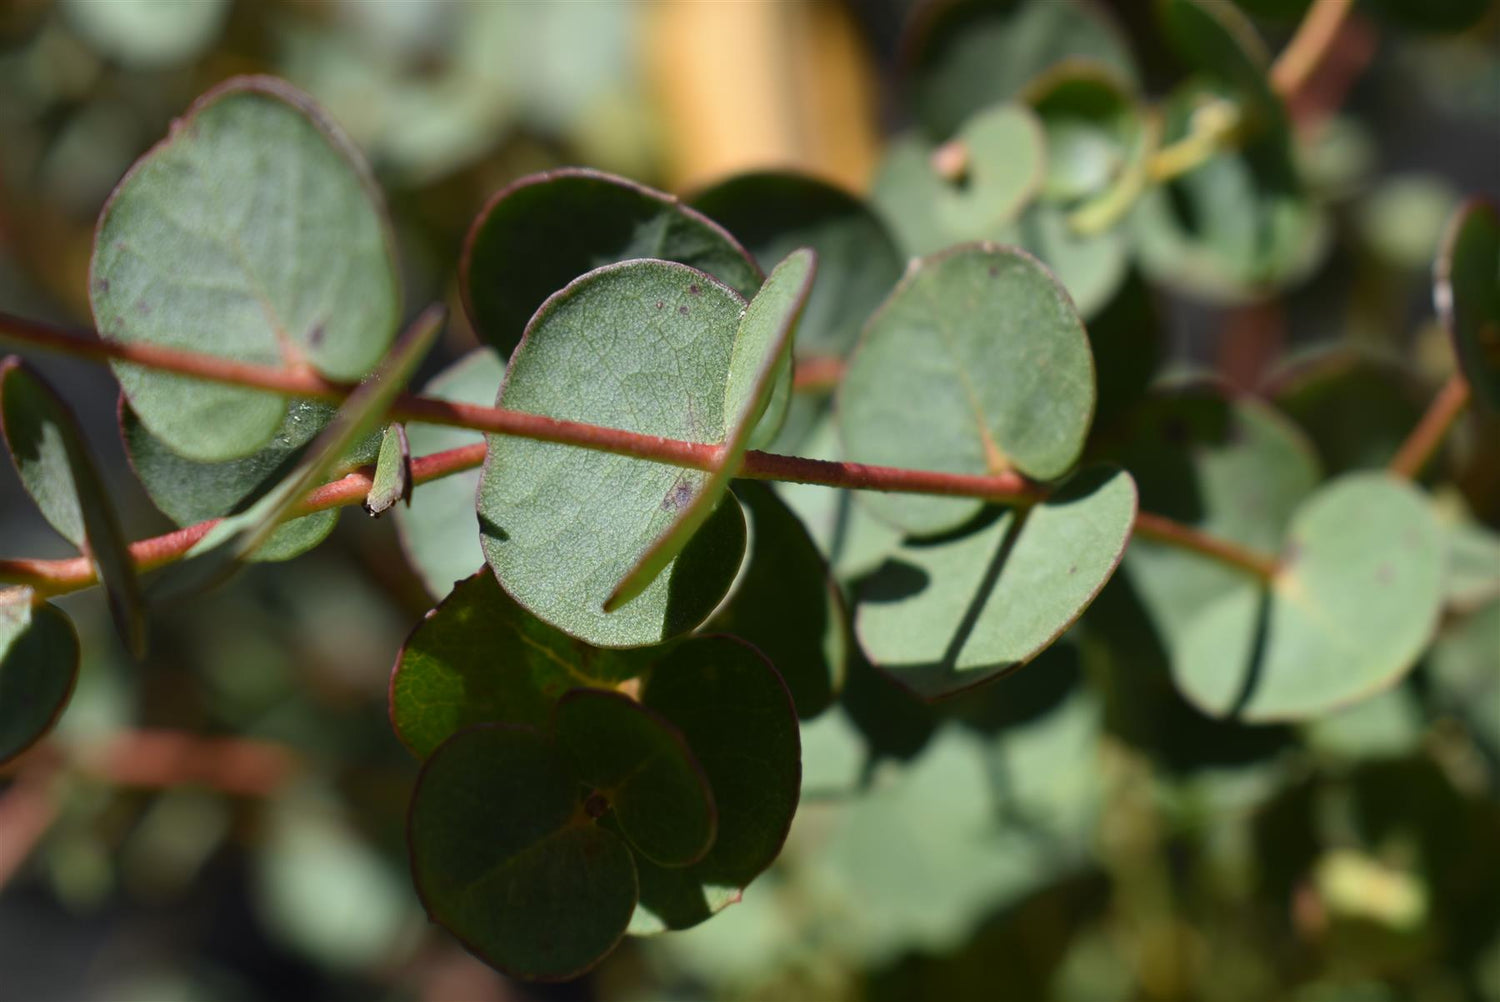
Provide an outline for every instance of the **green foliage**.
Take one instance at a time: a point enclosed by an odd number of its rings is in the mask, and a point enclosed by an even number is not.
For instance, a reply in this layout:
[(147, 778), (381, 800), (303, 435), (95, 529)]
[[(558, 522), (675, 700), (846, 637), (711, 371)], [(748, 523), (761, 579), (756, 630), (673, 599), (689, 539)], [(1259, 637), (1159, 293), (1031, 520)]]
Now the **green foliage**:
[[(381, 199), (360, 156), (302, 95), (277, 80), (239, 77), (204, 96), (165, 140), (139, 161), (118, 187), (101, 214), (91, 270), (90, 293), (97, 327), (110, 340), (198, 350), (233, 360), (271, 365), (307, 365), (332, 379), (353, 380), (364, 376), (384, 354), (399, 321), (400, 297), (393, 249)], [(274, 436), (288, 408), (284, 398), (241, 388), (187, 380), (119, 362), (114, 367), (132, 407), (146, 427), (176, 452), (192, 460), (219, 461), (249, 456)]]
[[(655, 644), (700, 625), (727, 592), (744, 555), (744, 520), (735, 502), (720, 504), (693, 540), (635, 599), (613, 614), (605, 612), (605, 602), (655, 541), (710, 485), (706, 473), (521, 438), (491, 437), (478, 506), (485, 557), (506, 589), (533, 614), (590, 642), (610, 647)], [(691, 267), (660, 261), (633, 261), (594, 270), (551, 298), (537, 313), (511, 360), (498, 402), (507, 408), (693, 442), (723, 442), (726, 433), (725, 394), (743, 301), (730, 289)], [(611, 346), (602, 355), (593, 342), (600, 333)], [(612, 500), (608, 507), (594, 504), (603, 491)]]
[(748, 253), (717, 225), (672, 196), (595, 170), (567, 169), (525, 178), (496, 194), (474, 222), (465, 245), (461, 277), (469, 317), (480, 335), (503, 355), (510, 355), (544, 300), (583, 273), (608, 264), (644, 257), (682, 263), (714, 276), (742, 296), (749, 298), (760, 284), (761, 274)]
[[(1010, 249), (982, 245), (957, 249), (925, 260), (911, 270), (869, 324), (839, 390), (840, 433), (850, 458), (860, 462), (977, 474), (1014, 470), (1039, 479), (1053, 479), (1067, 472), (1079, 457), (1094, 407), (1094, 373), (1084, 329), (1065, 292), (1037, 261)], [(873, 495), (864, 498), (879, 515), (907, 531), (929, 535), (956, 527), (974, 515), (981, 505), (975, 500)], [(924, 419), (920, 425), (910, 420), (909, 400), (923, 401)]]
[(1466, 205), (1452, 221), (1436, 264), (1435, 295), (1438, 307), (1453, 339), (1453, 347), (1463, 373), (1477, 399), (1492, 410), (1500, 410), (1500, 213), (1493, 204), (1477, 201)]
[(1128, 473), (1092, 467), (1074, 476), (1047, 500), (1025, 511), (989, 510), (947, 537), (907, 540), (879, 569), (856, 584), (854, 618), (857, 637), (872, 662), (924, 697), (933, 698), (964, 690), (1022, 666), (1055, 641), (1089, 604), (1113, 572), (1122, 555), (1136, 515), (1136, 490)]
[(49, 731), (66, 705), (77, 678), (79, 659), (79, 638), (67, 616), (50, 603), (39, 601), (29, 588), (7, 588), (0, 592), (0, 764), (19, 755)]
[[(0, 763), (49, 731), (73, 690), (80, 650), (70, 619), (45, 599), (99, 580), (137, 653), (147, 602), (200, 593), (248, 562), (288, 560), (324, 542), (346, 503), (392, 519), (416, 582), (388, 574), (393, 589), (437, 602), (409, 632), (389, 674), (389, 724), (416, 762), (404, 840), (415, 890), (430, 917), (490, 966), (527, 980), (573, 979), (603, 961), (625, 935), (654, 936), (653, 960), (697, 950), (687, 974), (747, 997), (841, 996), (810, 960), (900, 979), (962, 943), (1015, 945), (1016, 928), (1081, 914), (1011, 994), (1192, 997), (1175, 966), (1215, 967), (1183, 916), (1221, 900), (1179, 902), (1179, 870), (1265, 919), (1337, 928), (1350, 915), (1423, 925), (1427, 901), (1400, 909), (1361, 888), (1408, 865), (1413, 838), (1436, 875), (1440, 835), (1403, 829), (1405, 812), (1372, 794), (1380, 768), (1441, 770), (1442, 817), (1488, 833), (1486, 764), (1500, 749), (1493, 643), (1500, 625), (1500, 541), (1481, 510), (1500, 393), (1500, 216), (1476, 199), (1451, 221), (1434, 270), (1437, 312), (1484, 419), (1452, 438), (1453, 462), (1419, 485), (1385, 470), (1423, 415), (1423, 381), (1368, 344), (1300, 353), (1263, 380), (1226, 345), (1222, 368), (1257, 394), (1206, 379), (1159, 378), (1168, 333), (1153, 284), (1209, 304), (1256, 304), (1212, 321), (1270, 323), (1263, 301), (1312, 275), (1359, 185), (1306, 184), (1307, 144), (1256, 27), (1305, 5), (1161, 0), (1131, 27), (1153, 28), (1151, 97), (1124, 35), (1094, 4), (1059, 0), (965, 0), (922, 6), (902, 45), (914, 129), (888, 146), (868, 199), (796, 172), (742, 173), (683, 200), (607, 173), (574, 167), (523, 176), (495, 193), (468, 228), (456, 286), (480, 345), (436, 373), (416, 400), (402, 394), (438, 340), (441, 311), (421, 313), (403, 334), (395, 244), (370, 169), (306, 96), (271, 78), (237, 78), (206, 94), (125, 177), (99, 217), (88, 290), (104, 349), (121, 385), (119, 428), (136, 478), (179, 531), (130, 548), (106, 486), (64, 401), (19, 361), (0, 365), (0, 423), (26, 493), (79, 559), (1, 562), (0, 672)], [(326, 884), (380, 868), (308, 799), (270, 826), (269, 908), (306, 912)], [(367, 959), (403, 915), (386, 886), (367, 911), (295, 932), (316, 952)], [(202, 684), (257, 692), (249, 729), (328, 736), (326, 720), (287, 720), (232, 644)], [(1393, 23), (1471, 24), (1471, 3), (1374, 5)], [(1117, 942), (1156, 939), (1193, 961), (1125, 969)], [(327, 661), (355, 661), (362, 629), (308, 625), (337, 639)], [(1182, 838), (1170, 868), (1141, 847)], [(138, 54), (165, 64), (188, 38)], [(1448, 364), (1419, 339), (1429, 376)], [(1462, 880), (1422, 886), (1461, 899)]]
[(132, 654), (142, 656), (146, 642), (143, 599), (134, 564), (113, 503), (72, 412), (53, 388), (20, 360), (13, 357), (0, 362), (0, 427), (22, 483), (44, 516), (57, 532), (89, 557), (106, 588), (117, 628)]

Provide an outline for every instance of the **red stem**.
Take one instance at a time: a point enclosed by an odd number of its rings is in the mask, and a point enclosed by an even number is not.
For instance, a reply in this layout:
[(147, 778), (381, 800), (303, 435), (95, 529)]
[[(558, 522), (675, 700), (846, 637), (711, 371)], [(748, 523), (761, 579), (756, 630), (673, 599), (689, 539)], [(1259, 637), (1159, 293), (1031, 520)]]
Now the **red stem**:
[[(391, 417), (565, 444), (706, 471), (721, 462), (721, 446), (672, 439), (494, 407), (486, 407), (402, 394), (391, 407)], [(129, 362), (232, 385), (253, 387), (292, 396), (338, 401), (352, 391), (352, 385), (329, 381), (309, 371), (293, 371), (136, 343), (116, 343), (0, 312), (0, 338), (43, 349), (94, 359)], [(1044, 490), (1013, 471), (991, 476), (907, 469), (795, 457), (752, 451), (745, 455), (739, 477), (796, 482), (840, 488), (970, 497), (1003, 503), (1032, 504), (1046, 496)], [(51, 595), (94, 584), (94, 569), (84, 557), (62, 560), (0, 559), (0, 580), (30, 584)], [(1275, 562), (1227, 543), (1218, 544), (1184, 525), (1169, 533), (1162, 527), (1174, 524), (1158, 516), (1147, 516), (1159, 538), (1235, 564), (1262, 577)], [(141, 571), (157, 568), (184, 555), (215, 523), (210, 521), (132, 544), (131, 551)], [(371, 487), (373, 471), (366, 467), (311, 492), (296, 511), (304, 513), (362, 502)], [(413, 460), (413, 481), (419, 483), (476, 467), (484, 460), (485, 444), (479, 443)]]
[(1411, 480), (1420, 474), (1467, 405), (1470, 397), (1470, 388), (1463, 374), (1455, 372), (1439, 391), (1418, 423), (1402, 444), (1389, 464), (1389, 472)]

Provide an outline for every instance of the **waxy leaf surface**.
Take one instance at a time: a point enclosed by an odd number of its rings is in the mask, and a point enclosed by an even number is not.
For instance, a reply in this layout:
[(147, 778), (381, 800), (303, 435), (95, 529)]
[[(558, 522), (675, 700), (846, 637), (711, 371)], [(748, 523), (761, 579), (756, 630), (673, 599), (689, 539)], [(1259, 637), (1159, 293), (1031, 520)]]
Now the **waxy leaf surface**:
[(775, 398), (778, 380), (789, 373), (794, 331), (810, 291), (817, 264), (816, 254), (806, 248), (795, 252), (773, 270), (741, 317), (729, 363), (722, 411), (725, 430), (717, 466), (702, 483), (694, 497), (677, 514), (605, 600), (605, 612), (611, 612), (638, 596), (675, 559), (724, 499), (763, 416)]
[[(95, 243), (89, 288), (96, 326), (109, 340), (186, 349), (269, 366), (307, 364), (331, 379), (358, 380), (378, 361), (394, 335), (400, 312), (399, 281), (382, 201), (358, 152), (320, 114), (307, 97), (279, 80), (239, 77), (206, 94), (126, 176), (102, 211)], [(249, 456), (275, 434), (287, 409), (286, 400), (273, 394), (201, 381), (116, 361), (114, 371), (145, 426), (178, 454), (204, 462)]]
[(924, 698), (933, 699), (953, 694), (1020, 667), (1054, 642), (1091, 602), (1117, 567), (1133, 525), (1138, 498), (1129, 473), (1094, 467), (1071, 478), (1056, 494), (1027, 511), (994, 509), (981, 516), (978, 524), (941, 539), (907, 540), (878, 570), (855, 585), (855, 633), (871, 662)]
[[(847, 458), (858, 462), (970, 474), (995, 474), (1011, 469), (1038, 479), (1058, 478), (1077, 461), (1090, 423), (1095, 401), (1094, 371), (1085, 329), (1067, 294), (1033, 257), (1012, 249), (975, 244), (926, 259), (912, 269), (870, 323), (844, 377), (839, 396), (840, 430)], [(979, 500), (868, 493), (859, 498), (883, 518), (913, 534), (931, 534), (960, 526), (983, 506)], [(923, 414), (922, 422), (911, 421), (913, 407)]]
[[(561, 629), (598, 646), (626, 647), (653, 644), (698, 626), (725, 595), (742, 561), (745, 543), (744, 516), (732, 498), (719, 505), (685, 549), (635, 599), (611, 614), (603, 606), (616, 586), (705, 487), (710, 474), (628, 457), (514, 437), (491, 436), (478, 502), (483, 550), (502, 585), (524, 607)], [(734, 292), (699, 271), (664, 261), (631, 261), (595, 270), (556, 295), (538, 312), (512, 359), (498, 403), (502, 407), (694, 442), (717, 443), (726, 437), (725, 388), (743, 303)]]

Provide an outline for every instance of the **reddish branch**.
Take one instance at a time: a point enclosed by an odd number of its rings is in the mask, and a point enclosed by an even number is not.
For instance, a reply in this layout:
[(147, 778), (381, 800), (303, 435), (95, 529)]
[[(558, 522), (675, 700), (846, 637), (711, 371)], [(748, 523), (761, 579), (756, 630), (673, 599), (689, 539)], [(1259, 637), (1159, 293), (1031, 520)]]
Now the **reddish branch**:
[[(403, 394), (392, 406), (393, 417), (572, 445), (701, 470), (713, 470), (721, 460), (720, 445), (694, 443), (515, 411)], [(232, 385), (254, 387), (286, 395), (338, 401), (353, 389), (350, 385), (328, 381), (310, 372), (297, 372), (142, 344), (106, 342), (89, 333), (78, 333), (0, 313), (0, 337), (27, 345), (88, 358), (129, 362)], [(1045, 497), (1045, 491), (1014, 472), (988, 476), (907, 469), (793, 457), (754, 451), (746, 453), (739, 477), (798, 482), (840, 488), (971, 497), (1004, 503), (1031, 504)], [(31, 584), (49, 595), (79, 589), (95, 583), (94, 569), (84, 557), (63, 560), (0, 560), (0, 580)], [(1271, 560), (1225, 543), (1215, 545), (1186, 525), (1168, 533), (1166, 520), (1154, 515), (1148, 519), (1156, 538), (1234, 563), (1261, 577)], [(131, 551), (141, 570), (150, 570), (182, 557), (214, 524), (207, 522), (132, 544)], [(366, 467), (311, 492), (298, 509), (298, 514), (362, 502), (370, 489), (373, 471)], [(479, 443), (413, 460), (413, 480), (420, 483), (472, 468), (484, 461), (485, 445)]]
[(1400, 447), (1389, 465), (1390, 472), (1406, 478), (1414, 478), (1420, 474), (1467, 405), (1470, 397), (1470, 388), (1462, 373), (1455, 372), (1443, 386), (1421, 419)]

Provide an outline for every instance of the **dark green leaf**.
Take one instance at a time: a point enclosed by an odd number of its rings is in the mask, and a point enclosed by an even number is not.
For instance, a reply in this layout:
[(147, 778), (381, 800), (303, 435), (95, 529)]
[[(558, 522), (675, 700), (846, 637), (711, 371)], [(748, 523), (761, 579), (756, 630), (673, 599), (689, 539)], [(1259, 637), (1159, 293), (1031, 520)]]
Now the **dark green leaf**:
[[(954, 249), (915, 265), (868, 326), (845, 375), (839, 394), (840, 430), (850, 461), (959, 473), (994, 474), (1012, 469), (1039, 479), (1059, 478), (1078, 460), (1094, 407), (1094, 374), (1086, 332), (1069, 298), (1051, 275), (1030, 256), (1012, 249), (978, 245)], [(929, 534), (960, 526), (983, 506), (976, 500), (868, 493), (860, 498), (882, 517), (912, 533)], [(921, 402), (923, 421), (911, 421), (912, 401)]]
[(1500, 412), (1500, 213), (1492, 203), (1476, 200), (1465, 205), (1449, 225), (1435, 267), (1435, 293), (1438, 309), (1453, 339), (1454, 352), (1476, 399), (1489, 409)]
[(751, 257), (723, 229), (675, 197), (602, 172), (573, 168), (526, 176), (497, 193), (471, 225), (461, 266), (461, 286), (469, 318), (482, 338), (505, 356), (513, 350), (532, 316), (547, 298), (589, 270), (608, 264), (642, 257), (680, 262), (714, 276), (746, 298), (754, 294), (762, 277)]
[(0, 765), (26, 750), (52, 728), (67, 703), (76, 681), (79, 663), (79, 641), (69, 618), (50, 603), (38, 601), (30, 588), (0, 589)]
[[(602, 606), (615, 587), (707, 484), (710, 474), (591, 450), (507, 436), (491, 436), (478, 502), (483, 552), (502, 584), (521, 605), (552, 624), (599, 647), (654, 644), (700, 625), (727, 592), (744, 556), (744, 521), (737, 502), (721, 503), (690, 544), (633, 602), (610, 614)], [(726, 439), (725, 388), (743, 303), (734, 292), (701, 272), (665, 261), (631, 261), (594, 270), (550, 299), (537, 314), (512, 358), (499, 402), (502, 407), (688, 441), (717, 443)]]
[(853, 347), (862, 325), (900, 277), (903, 260), (885, 226), (865, 203), (839, 188), (809, 176), (769, 171), (736, 175), (696, 195), (693, 206), (725, 226), (752, 252), (762, 269), (770, 268), (800, 246), (812, 247), (818, 257), (818, 275), (797, 331), (796, 350), (798, 356), (844, 356)]
[(1117, 567), (1133, 526), (1138, 498), (1129, 473), (1094, 467), (1073, 477), (1053, 496), (1028, 511), (992, 510), (960, 534), (933, 540), (908, 540), (886, 563), (856, 586), (855, 633), (871, 662), (926, 699), (945, 697), (1021, 667), (1054, 642), (1091, 602)]
[(792, 695), (800, 717), (807, 719), (824, 711), (842, 685), (847, 644), (843, 605), (820, 553), (800, 521), (767, 484), (741, 480), (734, 491), (752, 519), (749, 563), (731, 597), (704, 628), (709, 631), (732, 634), (753, 644), (776, 666)]
[(650, 671), (640, 701), (678, 727), (708, 778), (718, 810), (718, 836), (705, 859), (685, 869), (664, 872), (641, 862), (641, 907), (631, 925), (632, 931), (640, 933), (691, 926), (738, 899), (742, 889), (774, 860), (783, 843), (796, 810), (800, 784), (800, 745), (795, 709), (778, 673), (758, 652), (731, 637), (703, 637), (679, 644)]
[[(474, 504), (481, 473), (476, 470), (445, 477), (414, 487), (412, 507), (396, 509), (396, 527), (407, 556), (432, 597), (441, 599), (456, 583), (484, 565)], [(492, 349), (482, 348), (468, 354), (433, 378), (423, 389), (424, 395), (457, 402), (488, 406), (494, 403), (505, 373), (504, 363)], [(479, 442), (483, 434), (465, 429), (417, 423), (408, 430), (413, 455), (426, 455)]]
[(817, 264), (815, 252), (805, 248), (794, 252), (773, 270), (741, 317), (729, 363), (722, 410), (724, 429), (718, 465), (628, 572), (624, 575), (604, 602), (604, 611), (612, 612), (641, 594), (679, 554), (722, 502), (764, 414), (774, 398), (777, 381), (790, 371), (793, 334), (811, 288)]
[(1327, 473), (1335, 474), (1358, 468), (1380, 468), (1386, 466), (1422, 415), (1424, 405), (1420, 388), (1409, 370), (1396, 359), (1383, 359), (1341, 347), (1293, 358), (1271, 377), (1266, 393), (1279, 409), (1295, 421), (1312, 441)]
[(143, 596), (137, 578), (135, 564), (108, 489), (83, 438), (82, 432), (70, 408), (49, 384), (16, 357), (0, 360), (0, 425), (22, 483), (50, 524), (91, 559), (108, 593), (111, 612), (128, 649), (136, 658), (143, 656), (146, 640)]
[[(400, 306), (394, 253), (381, 199), (359, 154), (302, 93), (271, 77), (234, 78), (201, 98), (167, 137), (132, 168), (102, 211), (95, 244), (89, 289), (97, 327), (107, 339), (187, 349), (264, 365), (310, 364), (324, 376), (358, 380), (380, 359), (395, 332)], [(149, 430), (182, 456), (205, 462), (249, 456), (275, 433), (288, 406), (283, 398), (265, 392), (198, 381), (118, 362), (113, 367), (135, 411)]]
[(398, 655), (390, 683), (390, 717), (397, 735), (418, 758), (425, 758), (445, 739), (467, 726), (484, 722), (548, 726), (554, 704), (566, 691), (578, 687), (608, 688), (640, 672), (644, 661), (627, 653), (595, 649), (553, 628), (524, 610), (505, 594), (487, 568), (456, 584), (450, 594), (415, 627)]
[(627, 696), (617, 692), (576, 688), (557, 702), (553, 733), (578, 778), (593, 789), (584, 806), (588, 813), (600, 816), (610, 810), (616, 825), (638, 853), (651, 862), (664, 867), (682, 867), (702, 859), (715, 839), (716, 819), (713, 796), (706, 779), (677, 729)]
[(597, 824), (585, 808), (583, 792), (562, 753), (541, 733), (527, 728), (488, 726), (465, 729), (444, 743), (426, 762), (417, 781), (409, 813), (408, 832), (414, 882), (429, 915), (487, 963), (519, 978), (557, 981), (577, 976), (604, 957), (623, 936), (637, 899), (635, 864), (625, 841)]

